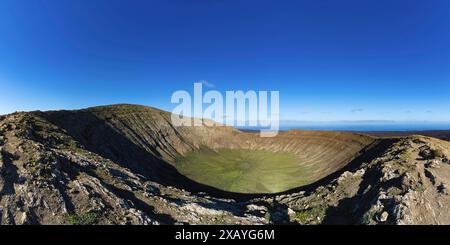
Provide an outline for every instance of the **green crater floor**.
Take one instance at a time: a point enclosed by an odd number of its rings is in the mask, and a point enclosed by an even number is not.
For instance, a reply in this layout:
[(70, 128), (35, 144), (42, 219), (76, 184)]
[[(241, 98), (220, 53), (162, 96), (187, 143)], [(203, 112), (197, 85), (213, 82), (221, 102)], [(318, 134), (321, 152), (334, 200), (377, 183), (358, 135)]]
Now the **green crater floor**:
[(184, 156), (177, 159), (175, 165), (179, 172), (193, 180), (222, 190), (239, 193), (276, 193), (285, 191), (311, 183), (310, 176), (311, 170), (301, 164), (297, 157), (293, 154), (287, 153), (275, 153), (267, 151), (255, 150), (239, 150), (223, 149), (216, 151), (208, 149), (202, 149), (198, 151), (188, 153)]

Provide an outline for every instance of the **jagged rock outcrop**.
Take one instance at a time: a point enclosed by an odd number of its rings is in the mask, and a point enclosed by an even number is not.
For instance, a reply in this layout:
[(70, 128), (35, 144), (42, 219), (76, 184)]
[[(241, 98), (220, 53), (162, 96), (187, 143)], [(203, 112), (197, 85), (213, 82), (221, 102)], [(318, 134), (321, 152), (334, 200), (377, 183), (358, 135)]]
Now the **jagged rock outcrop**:
[[(344, 173), (338, 178), (326, 185), (322, 186), (307, 194), (296, 197), (288, 196), (281, 201), (297, 211), (297, 221), (304, 224), (318, 224), (322, 223), (329, 224), (450, 224), (450, 215), (445, 211), (450, 205), (450, 198), (448, 194), (450, 167), (447, 156), (450, 152), (450, 143), (445, 141), (421, 136), (414, 136), (405, 138), (393, 139), (391, 143), (370, 161), (364, 162), (359, 166)], [(439, 154), (428, 154), (423, 158), (423, 150), (434, 152), (439, 152)]]

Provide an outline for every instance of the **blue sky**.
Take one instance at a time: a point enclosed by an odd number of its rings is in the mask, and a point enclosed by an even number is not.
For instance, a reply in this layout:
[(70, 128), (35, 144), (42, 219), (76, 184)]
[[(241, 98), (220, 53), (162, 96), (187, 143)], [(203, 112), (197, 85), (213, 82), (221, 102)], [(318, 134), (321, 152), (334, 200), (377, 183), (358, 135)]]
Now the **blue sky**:
[(301, 120), (411, 120), (450, 121), (450, 1), (380, 0), (368, 0), (250, 1), (217, 0), (201, 1), (152, 1), (96, 0), (88, 1), (60, 0), (1, 0), (0, 8), (0, 114), (21, 110), (73, 109), (104, 104), (123, 103), (143, 104), (171, 110), (170, 97), (175, 90), (192, 88), (194, 82), (206, 80), (219, 90), (279, 90), (281, 95), (281, 118)]

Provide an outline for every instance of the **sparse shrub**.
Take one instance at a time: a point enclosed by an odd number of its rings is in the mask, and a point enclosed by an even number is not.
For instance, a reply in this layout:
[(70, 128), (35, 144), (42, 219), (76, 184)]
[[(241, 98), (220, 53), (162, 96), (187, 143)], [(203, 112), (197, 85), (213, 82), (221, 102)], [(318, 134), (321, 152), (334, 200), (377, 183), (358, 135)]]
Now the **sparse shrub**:
[(419, 182), (415, 187), (417, 187), (413, 189), (416, 191), (422, 193), (425, 191), (425, 187), (424, 187), (423, 183)]
[(405, 161), (406, 161), (410, 158), (411, 154), (410, 152), (405, 150), (406, 151), (402, 151), (399, 155), (399, 159)]
[(98, 218), (98, 214), (94, 212), (87, 212), (89, 213), (79, 214), (73, 213), (68, 215), (67, 218), (67, 223), (70, 225), (92, 225), (96, 223)]
[(441, 158), (445, 157), (445, 155), (442, 150), (438, 149), (432, 149), (430, 152), (432, 157), (435, 159), (437, 158)]
[(300, 224), (318, 223), (322, 220), (326, 213), (327, 206), (325, 205), (318, 205), (320, 206), (313, 207), (305, 210), (297, 211), (296, 214), (296, 219)]
[(403, 192), (400, 188), (396, 187), (391, 187), (387, 192), (388, 195), (391, 196), (397, 196), (402, 194)]
[(442, 150), (438, 149), (421, 149), (421, 151), (419, 153), (420, 156), (427, 160), (435, 159), (440, 158), (444, 158), (445, 156), (445, 155)]
[(364, 214), (361, 220), (361, 223), (364, 225), (372, 225), (376, 224), (377, 216), (379, 216), (383, 210), (381, 206), (373, 206)]
[(221, 214), (221, 215), (215, 218), (213, 222), (214, 225), (225, 225), (227, 224), (226, 220), (226, 216), (225, 214)]

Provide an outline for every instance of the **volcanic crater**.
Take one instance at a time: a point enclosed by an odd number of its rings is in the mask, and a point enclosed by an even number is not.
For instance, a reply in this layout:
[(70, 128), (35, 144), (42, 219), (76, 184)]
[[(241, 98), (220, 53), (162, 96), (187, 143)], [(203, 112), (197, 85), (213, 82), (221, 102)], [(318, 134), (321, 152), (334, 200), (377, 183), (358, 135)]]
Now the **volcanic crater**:
[(342, 132), (310, 131), (293, 131), (283, 132), (272, 138), (261, 138), (258, 134), (239, 131), (227, 126), (175, 127), (171, 122), (171, 113), (143, 106), (129, 105), (114, 105), (116, 106), (98, 107), (75, 111), (64, 111), (44, 112), (40, 114), (54, 124), (64, 129), (87, 149), (114, 161), (118, 162), (150, 179), (185, 189), (212, 193), (261, 194), (271, 194), (284, 192), (314, 183), (343, 168), (354, 159), (367, 147), (376, 141), (371, 137), (357, 134)]
[[(417, 135), (402, 137), (373, 137), (354, 133), (322, 131), (289, 131), (272, 138), (260, 138), (259, 134), (240, 131), (230, 127), (175, 127), (171, 122), (171, 113), (144, 106), (122, 104), (69, 111), (19, 112), (0, 117), (0, 224), (449, 224), (450, 217), (443, 207), (449, 205), (450, 144), (446, 141)], [(437, 212), (429, 212), (431, 207)]]

